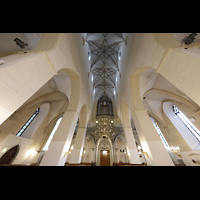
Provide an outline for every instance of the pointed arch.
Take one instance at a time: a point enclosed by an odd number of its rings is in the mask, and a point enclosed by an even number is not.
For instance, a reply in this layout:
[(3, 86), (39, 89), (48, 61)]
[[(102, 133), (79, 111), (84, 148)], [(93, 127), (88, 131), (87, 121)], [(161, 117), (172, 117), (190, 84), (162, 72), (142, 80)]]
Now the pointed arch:
[(11, 164), (14, 160), (19, 152), (19, 145), (17, 145), (11, 148), (5, 153), (3, 155), (0, 159), (0, 165), (7, 164)]
[(71, 80), (71, 91), (73, 91), (73, 93), (71, 92), (69, 103), (68, 110), (77, 110), (78, 106), (79, 106), (80, 94), (80, 78), (79, 76), (74, 70), (66, 68), (62, 68), (64, 69), (60, 69), (64, 71), (70, 76)]
[(140, 79), (141, 75), (148, 71), (148, 70), (152, 70), (153, 69), (152, 67), (144, 66), (145, 67), (141, 67), (132, 73), (131, 78), (131, 82), (130, 80), (131, 86), (130, 85), (131, 93), (131, 98), (134, 109), (143, 110), (144, 108), (143, 103), (141, 97), (141, 91), (140, 93), (141, 84)]

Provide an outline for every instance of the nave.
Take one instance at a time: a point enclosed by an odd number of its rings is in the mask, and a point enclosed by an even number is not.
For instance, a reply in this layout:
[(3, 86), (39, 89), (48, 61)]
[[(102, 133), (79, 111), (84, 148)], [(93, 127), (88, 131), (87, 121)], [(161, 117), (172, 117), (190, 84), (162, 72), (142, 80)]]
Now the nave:
[(200, 95), (199, 91), (200, 33), (0, 33), (0, 93), (1, 97), (0, 104), (0, 165), (5, 166), (200, 166)]

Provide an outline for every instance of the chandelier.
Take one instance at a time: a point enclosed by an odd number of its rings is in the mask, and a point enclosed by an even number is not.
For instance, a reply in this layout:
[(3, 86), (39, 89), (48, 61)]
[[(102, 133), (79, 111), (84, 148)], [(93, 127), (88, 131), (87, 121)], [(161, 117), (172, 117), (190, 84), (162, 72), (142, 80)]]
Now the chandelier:
[(174, 153), (180, 152), (180, 148), (178, 147), (174, 147), (172, 146), (170, 147), (171, 146), (167, 147), (168, 151), (170, 151)]
[(106, 135), (110, 138), (114, 137), (113, 128), (113, 122), (112, 118), (108, 117), (99, 117), (97, 121), (96, 119), (96, 128), (95, 135), (98, 136), (103, 137), (105, 135), (106, 137)]

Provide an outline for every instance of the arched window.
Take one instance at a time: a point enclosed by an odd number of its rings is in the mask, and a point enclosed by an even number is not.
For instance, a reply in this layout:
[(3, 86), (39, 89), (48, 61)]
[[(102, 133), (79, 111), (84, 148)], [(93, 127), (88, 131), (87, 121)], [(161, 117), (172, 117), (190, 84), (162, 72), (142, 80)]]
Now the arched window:
[(50, 142), (51, 142), (56, 131), (62, 119), (62, 117), (61, 117), (57, 120), (56, 124), (53, 129), (45, 145), (43, 149), (44, 151), (48, 150), (48, 148), (50, 144)]
[(200, 140), (200, 132), (190, 121), (178, 108), (177, 106), (173, 105), (172, 107), (174, 112), (179, 118), (183, 123), (190, 131), (195, 137), (199, 142)]
[(29, 119), (18, 132), (16, 135), (17, 136), (22, 136), (22, 135), (27, 128), (35, 118), (38, 114), (39, 112), (39, 108), (38, 108)]
[(153, 122), (153, 124), (155, 128), (161, 139), (161, 140), (167, 149), (168, 147), (169, 149), (169, 145), (166, 140), (159, 127), (155, 120), (151, 117), (151, 118)]

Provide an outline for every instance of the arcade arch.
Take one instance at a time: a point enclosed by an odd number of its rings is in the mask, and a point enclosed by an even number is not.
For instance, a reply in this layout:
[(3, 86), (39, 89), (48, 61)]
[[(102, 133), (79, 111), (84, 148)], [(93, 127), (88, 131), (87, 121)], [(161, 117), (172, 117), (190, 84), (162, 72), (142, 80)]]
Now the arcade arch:
[[(96, 165), (99, 166), (112, 166), (113, 160), (113, 146), (112, 142), (108, 136), (102, 136), (102, 137), (98, 139), (96, 146)], [(104, 159), (104, 151), (106, 155), (109, 156), (108, 158)], [(107, 162), (109, 159), (109, 163)], [(103, 163), (106, 162), (106, 164)]]
[(122, 137), (124, 136), (120, 134), (118, 135), (117, 136), (114, 143), (114, 162), (117, 163), (127, 163), (127, 158), (125, 158), (125, 154), (121, 152), (120, 153), (120, 149), (122, 151), (126, 149), (126, 142), (124, 137)]

